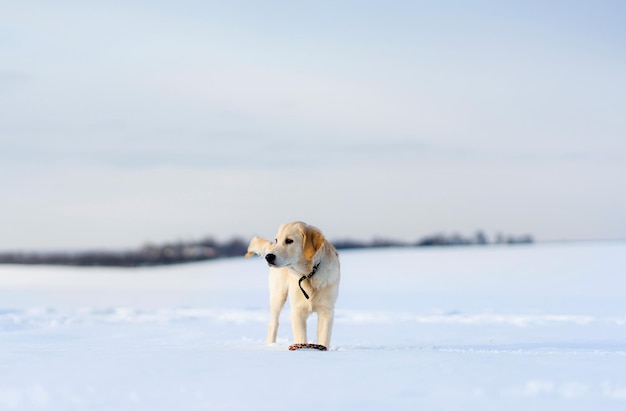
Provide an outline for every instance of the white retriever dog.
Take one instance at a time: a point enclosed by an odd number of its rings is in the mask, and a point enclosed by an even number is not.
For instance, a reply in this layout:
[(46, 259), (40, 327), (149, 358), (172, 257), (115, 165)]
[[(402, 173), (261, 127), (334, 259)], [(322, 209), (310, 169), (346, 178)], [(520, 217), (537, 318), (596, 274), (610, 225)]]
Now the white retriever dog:
[(258, 237), (253, 237), (248, 247), (247, 258), (254, 254), (263, 256), (270, 267), (269, 274), (270, 318), (268, 327), (267, 344), (275, 343), (279, 322), (279, 316), (288, 296), (290, 300), (292, 329), (295, 343), (308, 343), (306, 322), (311, 312), (316, 312), (318, 316), (317, 332), (318, 344), (329, 347), (334, 318), (334, 308), (338, 293), (340, 278), (340, 265), (337, 251), (318, 229), (302, 222), (293, 222), (280, 226), (274, 242)]

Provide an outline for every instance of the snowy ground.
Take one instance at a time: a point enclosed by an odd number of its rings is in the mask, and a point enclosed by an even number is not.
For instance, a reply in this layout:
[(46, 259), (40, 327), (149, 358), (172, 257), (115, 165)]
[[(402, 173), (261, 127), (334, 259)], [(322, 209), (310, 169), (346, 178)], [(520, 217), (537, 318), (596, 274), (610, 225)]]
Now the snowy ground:
[(478, 248), (402, 249), (342, 252), (342, 281), (332, 348), (329, 352), (289, 352), (290, 330), (287, 312), (283, 314), (278, 345), (264, 346), (267, 316), (267, 269), (261, 260), (235, 259), (173, 267), (138, 269), (102, 269), (0, 266), (0, 410), (300, 410), (558, 410), (626, 410), (626, 243), (600, 243)]

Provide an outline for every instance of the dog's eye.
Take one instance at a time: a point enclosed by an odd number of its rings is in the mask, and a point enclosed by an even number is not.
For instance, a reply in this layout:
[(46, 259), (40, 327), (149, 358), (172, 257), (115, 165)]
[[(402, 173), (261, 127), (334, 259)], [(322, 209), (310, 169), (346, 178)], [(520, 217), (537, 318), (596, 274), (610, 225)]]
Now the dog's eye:
[(288, 238), (286, 239), (285, 240), (285, 244), (290, 244), (294, 242), (294, 240), (289, 238)]
[(277, 243), (277, 240), (276, 237), (274, 242)]

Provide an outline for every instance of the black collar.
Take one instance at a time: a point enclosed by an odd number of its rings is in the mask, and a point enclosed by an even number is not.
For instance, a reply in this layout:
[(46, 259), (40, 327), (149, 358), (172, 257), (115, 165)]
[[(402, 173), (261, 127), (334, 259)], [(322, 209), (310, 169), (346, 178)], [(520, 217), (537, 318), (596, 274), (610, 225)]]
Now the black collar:
[(309, 296), (303, 288), (301, 284), (305, 279), (309, 279), (310, 278), (316, 273), (321, 262), (312, 267), (314, 268), (312, 270), (309, 274), (305, 275), (304, 275), (300, 278), (298, 283), (300, 288), (306, 299), (309, 299)]

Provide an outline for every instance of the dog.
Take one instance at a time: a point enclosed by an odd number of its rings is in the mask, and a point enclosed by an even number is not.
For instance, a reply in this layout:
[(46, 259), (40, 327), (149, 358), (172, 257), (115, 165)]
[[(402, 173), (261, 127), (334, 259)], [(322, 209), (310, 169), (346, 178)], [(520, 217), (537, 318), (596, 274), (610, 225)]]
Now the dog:
[(334, 247), (323, 235), (319, 229), (305, 223), (298, 221), (281, 225), (273, 242), (256, 236), (251, 239), (247, 250), (246, 259), (255, 254), (263, 257), (269, 266), (269, 288), (270, 318), (268, 326), (267, 345), (275, 343), (279, 324), (279, 316), (288, 296), (291, 309), (290, 313), (294, 343), (308, 343), (306, 322), (311, 312), (316, 312), (318, 317), (317, 330), (318, 344), (329, 348), (334, 319), (334, 308), (338, 295), (340, 279), (340, 265), (338, 253)]

